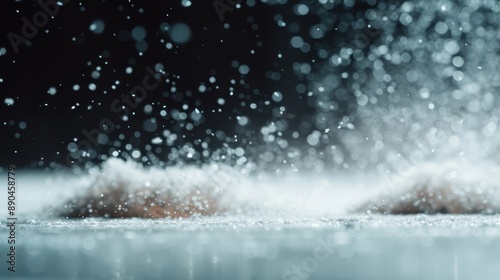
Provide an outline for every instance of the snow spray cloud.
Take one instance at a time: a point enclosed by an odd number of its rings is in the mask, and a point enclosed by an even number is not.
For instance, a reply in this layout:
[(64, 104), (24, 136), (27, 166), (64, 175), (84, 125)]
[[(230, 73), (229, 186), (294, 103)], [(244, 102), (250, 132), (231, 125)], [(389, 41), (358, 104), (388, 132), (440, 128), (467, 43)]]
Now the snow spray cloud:
[[(304, 36), (294, 41), (297, 49), (306, 44), (317, 52), (321, 61), (307, 69), (319, 69), (315, 72), (307, 71), (311, 99), (315, 100), (317, 113), (314, 123), (316, 129), (308, 138), (308, 144), (316, 148), (325, 148), (327, 155), (333, 157), (336, 165), (347, 169), (353, 167), (361, 170), (372, 167), (388, 170), (399, 169), (402, 158), (436, 161), (463, 158), (470, 160), (498, 160), (498, 146), (493, 139), (498, 136), (498, 101), (493, 94), (499, 87), (498, 56), (493, 54), (499, 50), (496, 33), (499, 7), (488, 1), (478, 1), (469, 6), (458, 1), (389, 3), (382, 1), (366, 1), (357, 11), (338, 16), (332, 12), (337, 6), (333, 3), (309, 6), (297, 10), (303, 13), (312, 13), (322, 18), (321, 24), (311, 27), (310, 35), (313, 39), (322, 38), (334, 31), (330, 28), (337, 18), (341, 19), (335, 31), (339, 38), (344, 37), (342, 44), (335, 40), (331, 44), (323, 40), (318, 44)], [(367, 27), (374, 32), (364, 37), (350, 35), (351, 30), (362, 30)], [(357, 1), (344, 1), (344, 5), (351, 4), (358, 5)], [(421, 152), (420, 145), (430, 152)], [(324, 139), (336, 139), (336, 143)]]
[[(145, 69), (148, 74), (143, 77), (142, 81), (142, 85), (137, 85), (127, 94), (122, 94), (111, 103), (110, 108), (110, 112), (118, 114), (122, 114), (122, 119), (127, 117), (131, 109), (135, 109), (142, 102), (147, 98), (149, 92), (154, 90), (171, 74), (162, 70), (158, 71), (153, 70), (149, 65)], [(98, 124), (98, 128), (95, 128), (89, 131), (85, 129), (81, 131), (85, 138), (75, 143), (73, 142), (67, 145), (67, 149), (69, 153), (65, 156), (65, 161), (68, 166), (73, 166), (77, 163), (81, 163), (84, 157), (89, 157), (96, 147), (101, 144), (100, 140), (108, 134), (114, 131), (116, 127), (113, 121), (108, 118), (102, 118)]]
[(33, 14), (31, 21), (26, 17), (22, 17), (21, 20), (23, 24), (21, 31), (22, 36), (17, 34), (18, 33), (11, 32), (6, 35), (9, 41), (16, 54), (20, 52), (19, 46), (24, 43), (27, 46), (31, 46), (31, 43), (30, 39), (32, 39), (38, 34), (40, 29), (46, 26), (49, 22), (49, 17), (53, 18), (58, 14), (60, 7), (67, 4), (71, 0), (49, 0), (45, 2), (41, 0), (37, 1), (37, 4), (43, 9)]

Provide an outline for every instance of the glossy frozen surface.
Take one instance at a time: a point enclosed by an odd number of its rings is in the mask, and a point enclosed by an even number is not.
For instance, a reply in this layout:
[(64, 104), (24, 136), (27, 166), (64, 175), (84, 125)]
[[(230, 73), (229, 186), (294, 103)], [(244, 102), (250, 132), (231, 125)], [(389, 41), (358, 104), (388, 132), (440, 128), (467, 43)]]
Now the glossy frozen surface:
[[(360, 279), (494, 279), (500, 272), (498, 262), (500, 251), (494, 249), (500, 246), (500, 217), (496, 216), (348, 216), (333, 218), (303, 219), (225, 217), (199, 218), (184, 220), (106, 220), (100, 219), (76, 220), (37, 220), (20, 222), (18, 226), (17, 268), (16, 279), (306, 279)], [(2, 278), (13, 275), (5, 269), (0, 272)], [(1, 236), (6, 236), (5, 223), (1, 223)], [(299, 266), (298, 275), (291, 272), (294, 266)]]

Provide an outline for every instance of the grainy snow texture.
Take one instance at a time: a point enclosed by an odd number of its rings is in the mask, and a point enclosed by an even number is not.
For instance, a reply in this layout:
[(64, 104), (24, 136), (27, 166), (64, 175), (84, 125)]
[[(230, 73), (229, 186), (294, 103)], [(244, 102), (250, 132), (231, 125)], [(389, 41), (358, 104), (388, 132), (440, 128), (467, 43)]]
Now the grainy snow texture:
[[(96, 173), (90, 188), (74, 196), (65, 203), (61, 216), (74, 218), (93, 217), (120, 218), (139, 217), (143, 218), (188, 217), (194, 215), (216, 215), (270, 211), (291, 215), (301, 214), (307, 216), (350, 213), (416, 214), (420, 213), (431, 214), (492, 214), (500, 212), (499, 184), (495, 174), (500, 174), (500, 168), (493, 165), (478, 165), (450, 162), (424, 164), (410, 169), (396, 177), (382, 177), (371, 181), (368, 187), (365, 179), (364, 195), (354, 195), (357, 189), (335, 186), (343, 180), (335, 176), (303, 175), (302, 181), (296, 180), (302, 177), (294, 173), (289, 176), (293, 179), (250, 176), (244, 176), (232, 169), (214, 166), (198, 167), (143, 168), (136, 164), (116, 159), (111, 159), (105, 163), (102, 169)], [(363, 199), (367, 201), (356, 208), (356, 203)], [(311, 191), (305, 190), (305, 186), (314, 186)], [(344, 178), (344, 183), (349, 179)]]
[(174, 167), (163, 170), (156, 168), (145, 170), (141, 168), (137, 164), (127, 163), (118, 159), (111, 159), (106, 162), (101, 171), (97, 174), (89, 189), (71, 199), (63, 206), (67, 209), (61, 213), (62, 216), (75, 218), (92, 217), (121, 218), (139, 217), (143, 218), (188, 217), (194, 214), (207, 215), (221, 214), (225, 211), (224, 202), (222, 197), (224, 190), (229, 182), (229, 178), (214, 166), (202, 169), (193, 167), (178, 168)]
[[(117, 220), (101, 219), (69, 220), (24, 220), (19, 223), (18, 270), (14, 278), (5, 270), (0, 270), (0, 278), (10, 279), (73, 279), (79, 280), (166, 279), (231, 280), (238, 279), (301, 279), (294, 272), (297, 268), (310, 279), (351, 279), (355, 280), (374, 279), (386, 280), (417, 279), (437, 280), (448, 279), (486, 279), (496, 279), (500, 271), (498, 264), (500, 252), (494, 249), (500, 247), (500, 218), (496, 216), (426, 216), (356, 216), (351, 215), (334, 218), (322, 218), (306, 219), (290, 217), (247, 217), (243, 216), (156, 220), (134, 219)], [(0, 234), (5, 235), (5, 221), (0, 226)]]
[(366, 203), (357, 210), (369, 213), (400, 214), (415, 214), (419, 213), (434, 214), (438, 213), (447, 214), (487, 214), (500, 213), (500, 180), (498, 176), (500, 172), (500, 166), (480, 164), (475, 165), (452, 162), (430, 163), (413, 168), (397, 177), (388, 177), (386, 183), (395, 185), (383, 194)]

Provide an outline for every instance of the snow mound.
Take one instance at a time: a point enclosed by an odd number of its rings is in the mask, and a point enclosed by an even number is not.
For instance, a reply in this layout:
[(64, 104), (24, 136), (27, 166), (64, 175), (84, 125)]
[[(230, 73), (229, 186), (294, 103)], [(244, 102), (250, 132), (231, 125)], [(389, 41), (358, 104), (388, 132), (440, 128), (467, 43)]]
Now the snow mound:
[(223, 165), (189, 166), (160, 168), (156, 167), (144, 167), (135, 163), (113, 158), (104, 162), (99, 172), (90, 173), (90, 186), (81, 192), (74, 194), (61, 205), (56, 206), (55, 212), (60, 216), (70, 218), (102, 217), (109, 218), (185, 218), (193, 216), (237, 216), (241, 215), (266, 217), (272, 215), (287, 217), (308, 217), (329, 216), (345, 213), (352, 201), (360, 201), (352, 197), (357, 193), (351, 177), (345, 186), (333, 181), (331, 176), (288, 174), (281, 176), (270, 174), (249, 174), (242, 170)]
[(211, 215), (224, 212), (226, 208), (223, 196), (231, 179), (225, 171), (216, 166), (208, 166), (203, 169), (189, 166), (183, 167), (171, 167), (167, 169), (153, 168), (144, 168), (134, 163), (116, 159), (109, 159), (103, 165), (99, 173), (95, 178), (90, 188), (66, 202), (64, 206), (64, 210), (60, 212), (61, 216), (71, 218), (97, 217), (116, 218), (124, 218), (139, 217), (143, 218), (188, 217), (195, 214), (204, 215)]
[(428, 214), (489, 214), (500, 213), (500, 182), (499, 178), (500, 168), (494, 165), (478, 165), (451, 162), (439, 163), (429, 163), (412, 169), (408, 172), (394, 179), (388, 178), (387, 183), (393, 183), (394, 187), (384, 191), (374, 199), (357, 208), (355, 212), (394, 214), (417, 214), (421, 213)]

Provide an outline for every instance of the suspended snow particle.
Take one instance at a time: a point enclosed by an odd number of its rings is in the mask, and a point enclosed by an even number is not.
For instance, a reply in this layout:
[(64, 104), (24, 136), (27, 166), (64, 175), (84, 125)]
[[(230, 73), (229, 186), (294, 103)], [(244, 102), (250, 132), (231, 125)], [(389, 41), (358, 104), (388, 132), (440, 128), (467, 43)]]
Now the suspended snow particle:
[(151, 114), (153, 110), (153, 107), (149, 104), (148, 104), (144, 106), (144, 112), (147, 114)]
[(160, 137), (156, 137), (152, 139), (151, 142), (153, 144), (161, 144), (163, 141)]
[(367, 104), (369, 100), (367, 96), (363, 94), (361, 94), (361, 95), (357, 97), (357, 102), (359, 106), (363, 106), (367, 105)]
[(458, 56), (454, 57), (452, 61), (454, 66), (457, 67), (462, 67), (464, 64), (464, 59), (462, 57)]
[(89, 30), (96, 34), (100, 34), (104, 31), (105, 27), (105, 25), (103, 21), (101, 20), (94, 20), (89, 27)]
[(294, 36), (294, 38), (293, 36), (290, 42), (291, 46), (295, 48), (301, 48), (303, 46), (304, 42), (302, 38), (298, 36)]
[(417, 72), (413, 70), (411, 70), (406, 73), (406, 78), (408, 82), (413, 83), (414, 83), (418, 80), (419, 76)]
[(131, 74), (133, 72), (133, 68), (131, 67), (127, 67), (125, 70), (125, 71), (127, 74)]
[(349, 8), (354, 6), (355, 2), (355, 0), (344, 0), (344, 6), (348, 7)]
[(26, 129), (27, 125), (27, 123), (23, 121), (19, 122), (19, 128), (23, 130)]
[(206, 91), (206, 86), (202, 84), (202, 85), (199, 86), (198, 90), (201, 94), (202, 93)]
[(305, 75), (309, 74), (311, 71), (311, 67), (309, 63), (304, 63), (300, 65), (300, 72)]
[(156, 63), (154, 67), (155, 71), (159, 72), (163, 72), (165, 67), (162, 63)]
[(235, 60), (234, 59), (231, 63), (231, 65), (233, 68), (237, 68), (239, 66), (239, 62)]
[(281, 93), (276, 91), (276, 92), (273, 93), (272, 96), (273, 101), (278, 102), (280, 102), (281, 101), (283, 97)]
[(406, 26), (410, 25), (413, 19), (412, 16), (406, 13), (405, 13), (401, 14), (401, 15), (399, 19), (401, 23), (402, 24)]
[(94, 79), (99, 79), (100, 75), (100, 72), (96, 70), (91, 73), (91, 77)]
[(244, 155), (245, 153), (244, 149), (240, 147), (239, 147), (235, 149), (235, 154), (240, 157)]
[(489, 122), (486, 127), (487, 127), (488, 130), (492, 132), (496, 131), (497, 127), (497, 124), (494, 122)]
[(187, 24), (183, 23), (175, 23), (171, 28), (169, 32), (169, 33), (171, 40), (178, 44), (182, 44), (186, 43), (190, 40), (192, 33), (191, 29)]
[(193, 121), (198, 122), (202, 119), (203, 116), (201, 112), (197, 109), (194, 110), (196, 111), (191, 112), (190, 116)]
[(309, 145), (314, 146), (318, 145), (319, 141), (321, 135), (319, 131), (315, 131), (307, 137), (307, 141)]
[(318, 24), (311, 27), (309, 33), (311, 37), (315, 39), (319, 39), (323, 37), (324, 37), (325, 33), (323, 27), (324, 29), (323, 25)]
[(57, 93), (57, 89), (54, 87), (50, 87), (48, 91), (49, 94), (51, 95), (55, 95)]
[(11, 106), (14, 105), (14, 99), (12, 98), (6, 98), (5, 97), (4, 102), (7, 106)]
[(90, 83), (88, 87), (90, 89), (88, 90), (95, 91), (96, 89), (96, 85), (94, 83)]
[(438, 34), (442, 35), (445, 34), (448, 30), (448, 25), (447, 27), (446, 23), (442, 22), (438, 22), (438, 24), (437, 22), (435, 26), (435, 30)]
[(237, 120), (239, 125), (242, 126), (243, 126), (247, 125), (249, 120), (248, 117), (244, 116), (237, 116)]
[(453, 74), (453, 78), (457, 81), (461, 81), (464, 77), (464, 75), (462, 71), (455, 71)]
[(301, 16), (308, 15), (306, 14), (310, 11), (309, 10), (308, 6), (304, 4), (301, 4), (297, 6), (297, 11), (298, 15), (303, 15)]
[(420, 89), (419, 93), (421, 97), (421, 98), (426, 99), (428, 99), (430, 97), (430, 93), (428, 89), (427, 88), (423, 88), (421, 89)]
[(143, 126), (144, 130), (148, 132), (153, 132), (157, 130), (158, 126), (158, 124), (155, 118), (152, 118), (145, 121), (144, 120)]
[(78, 91), (80, 89), (80, 85), (76, 84), (74, 86), (73, 84), (73, 89), (74, 91)]
[(133, 158), (137, 159), (137, 157), (138, 159), (141, 155), (140, 151), (136, 150), (134, 150), (131, 154)]
[(169, 31), (170, 29), (170, 25), (168, 23), (164, 22), (163, 21), (160, 25), (160, 30), (164, 31), (165, 32)]
[(453, 40), (449, 40), (451, 41), (446, 42), (444, 46), (445, 50), (452, 55), (453, 55), (459, 52), (460, 48), (457, 42)]
[(1, 49), (0, 47), (0, 56), (2, 56), (6, 54), (7, 52), (6, 48), (2, 47)]
[(131, 34), (132, 38), (136, 41), (143, 41), (146, 36), (146, 31), (144, 27), (140, 26), (136, 26), (136, 27), (132, 29)]

